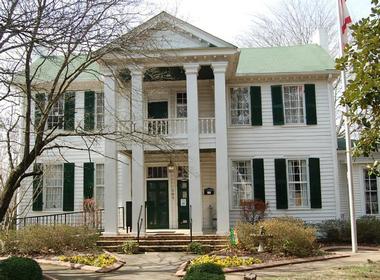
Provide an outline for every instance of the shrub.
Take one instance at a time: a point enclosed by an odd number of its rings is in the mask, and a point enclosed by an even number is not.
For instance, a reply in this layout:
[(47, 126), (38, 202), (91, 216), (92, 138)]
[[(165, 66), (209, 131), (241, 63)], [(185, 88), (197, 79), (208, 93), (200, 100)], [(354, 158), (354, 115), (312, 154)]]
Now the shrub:
[(258, 231), (257, 227), (253, 224), (246, 222), (241, 222), (239, 221), (235, 227), (236, 234), (238, 239), (237, 246), (242, 249), (245, 249), (251, 251), (255, 251), (258, 245), (258, 241), (252, 235), (257, 233)]
[[(319, 225), (319, 231), (321, 236), (321, 240), (325, 242), (334, 243), (347, 243), (351, 241), (350, 223), (346, 220), (329, 220), (325, 221)], [(380, 221), (378, 218), (370, 216), (363, 216), (357, 220), (357, 238), (359, 243), (372, 244), (380, 244)]]
[(0, 279), (5, 280), (42, 280), (43, 278), (42, 271), (38, 263), (32, 259), (20, 257), (12, 257), (0, 262)]
[(242, 199), (240, 202), (241, 210), (241, 215), (245, 222), (254, 223), (255, 223), (263, 219), (266, 215), (266, 211), (268, 208), (268, 203), (261, 200), (246, 199)]
[(18, 230), (13, 230), (6, 232), (0, 233), (0, 239), (4, 241), (4, 253), (9, 254), (20, 254), (24, 255), (43, 254), (62, 254), (68, 251), (83, 251), (96, 249), (96, 244), (99, 234), (96, 230), (85, 227), (73, 227), (65, 225), (45, 226), (34, 225)]
[(116, 258), (110, 255), (106, 254), (101, 254), (99, 255), (80, 255), (67, 257), (65, 256), (61, 256), (60, 255), (59, 260), (67, 262), (75, 263), (93, 266), (104, 268), (113, 264), (117, 261)]
[(197, 242), (192, 242), (188, 244), (187, 251), (195, 254), (199, 254), (200, 255), (205, 253), (206, 251), (206, 249), (201, 243)]
[(184, 278), (182, 279), (187, 280), (224, 280), (225, 278), (224, 273), (222, 269), (219, 265), (211, 263), (206, 263), (202, 264), (192, 265), (188, 270)]
[(139, 246), (137, 242), (135, 241), (127, 241), (123, 243), (121, 247), (122, 252), (126, 254), (137, 254), (139, 251)]
[(191, 261), (191, 267), (194, 266), (196, 267), (200, 265), (206, 265), (208, 264), (213, 265), (215, 264), (220, 267), (225, 268), (231, 267), (246, 266), (263, 262), (259, 259), (249, 258), (244, 258), (235, 256), (231, 257), (230, 256), (224, 257), (215, 256), (203, 255), (205, 256), (198, 257)]
[(273, 236), (267, 242), (268, 247), (276, 253), (293, 256), (304, 257), (313, 255), (317, 253), (316, 234), (316, 230), (313, 226), (308, 226), (301, 220), (289, 217), (285, 217), (281, 218), (277, 218), (265, 220), (257, 224), (258, 227), (263, 226), (266, 234)]

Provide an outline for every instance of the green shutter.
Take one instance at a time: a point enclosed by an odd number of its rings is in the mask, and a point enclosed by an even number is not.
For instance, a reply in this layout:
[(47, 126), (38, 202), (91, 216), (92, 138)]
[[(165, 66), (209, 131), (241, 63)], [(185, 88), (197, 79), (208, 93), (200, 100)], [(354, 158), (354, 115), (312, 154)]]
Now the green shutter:
[(75, 168), (75, 164), (73, 163), (65, 163), (64, 166), (64, 176), (63, 197), (63, 211), (73, 211), (74, 209), (74, 186)]
[(319, 158), (309, 158), (309, 174), (310, 186), (310, 190), (311, 208), (322, 208), (321, 189), (320, 168), (320, 162)]
[(317, 118), (316, 99), (315, 84), (305, 84), (304, 87), (305, 94), (306, 114), (306, 121), (307, 125), (313, 125), (317, 124)]
[(34, 121), (35, 131), (37, 127), (40, 121), (41, 121), (42, 115), (41, 108), (42, 110), (45, 106), (45, 94), (43, 93), (37, 93), (35, 97), (35, 108), (34, 117)]
[(272, 106), (273, 124), (276, 125), (284, 125), (284, 112), (283, 105), (282, 86), (280, 85), (273, 85), (275, 86), (271, 86)]
[(256, 200), (266, 201), (265, 200), (265, 191), (264, 170), (264, 160), (262, 159), (253, 159), (252, 162), (253, 168), (253, 172), (254, 192), (254, 196)]
[(91, 198), (93, 198), (94, 190), (94, 163), (92, 162), (87, 162), (83, 164), (84, 172), (83, 180), (84, 192), (84, 199)]
[(262, 124), (262, 108), (261, 91), (261, 87), (259, 86), (251, 86), (250, 88), (251, 108), (251, 124), (254, 126), (261, 126)]
[[(43, 178), (42, 174), (40, 175), (34, 175), (33, 180), (33, 199), (32, 210), (35, 211), (42, 211), (43, 209)], [(35, 163), (33, 168), (33, 172), (42, 172), (43, 170), (43, 164), (39, 163)]]
[(95, 92), (93, 91), (86, 91), (85, 93), (84, 108), (85, 106), (84, 119), (84, 130), (89, 131), (87, 130), (92, 130), (94, 129), (95, 121)]
[(276, 205), (277, 209), (287, 209), (288, 207), (287, 185), (287, 176), (286, 163), (286, 159), (275, 159), (275, 171), (276, 193)]
[(66, 92), (64, 97), (65, 97), (64, 119), (64, 130), (74, 130), (75, 122), (75, 92)]

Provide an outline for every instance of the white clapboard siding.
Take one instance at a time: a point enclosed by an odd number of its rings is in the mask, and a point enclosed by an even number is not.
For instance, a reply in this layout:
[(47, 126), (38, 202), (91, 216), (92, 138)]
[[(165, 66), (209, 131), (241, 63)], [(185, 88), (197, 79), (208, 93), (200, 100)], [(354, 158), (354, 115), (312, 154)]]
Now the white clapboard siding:
[[(242, 159), (264, 158), (265, 186), (265, 191), (266, 199), (269, 204), (269, 216), (292, 215), (313, 222), (335, 218), (337, 214), (334, 173), (335, 169), (334, 155), (335, 151), (332, 147), (332, 137), (335, 137), (331, 128), (331, 121), (336, 119), (332, 116), (331, 109), (329, 104), (330, 94), (327, 87), (327, 82), (323, 81), (314, 81), (304, 82), (300, 84), (312, 83), (316, 83), (316, 92), (317, 114), (318, 124), (309, 126), (274, 126), (272, 116), (271, 89), (271, 85), (282, 84), (274, 81), (273, 83), (255, 84), (261, 86), (262, 100), (263, 126), (238, 128), (234, 127), (228, 127), (228, 155), (230, 159)], [(274, 158), (289, 158), (291, 157), (316, 157), (320, 159), (322, 202), (322, 209), (308, 209), (276, 210), (276, 204), (275, 181)], [(240, 210), (230, 210), (230, 217), (231, 223), (234, 224), (240, 217)]]

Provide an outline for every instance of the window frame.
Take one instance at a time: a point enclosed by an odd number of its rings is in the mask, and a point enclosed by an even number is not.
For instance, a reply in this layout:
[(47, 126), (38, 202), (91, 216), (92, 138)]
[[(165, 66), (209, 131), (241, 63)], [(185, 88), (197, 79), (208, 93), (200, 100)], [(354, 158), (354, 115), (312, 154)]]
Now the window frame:
[(252, 158), (249, 158), (239, 157), (237, 158), (231, 158), (230, 161), (230, 165), (229, 170), (230, 174), (230, 181), (229, 179), (230, 185), (230, 209), (233, 210), (240, 210), (242, 209), (240, 205), (235, 207), (234, 202), (233, 196), (234, 190), (233, 171), (233, 169), (234, 162), (241, 162), (245, 161), (246, 162), (250, 162), (250, 168), (249, 173), (251, 178), (252, 196), (250, 199), (254, 199), (254, 191), (255, 193), (254, 186), (254, 178), (253, 169)]
[[(229, 116), (229, 125), (232, 127), (250, 127), (252, 126), (251, 113), (251, 105), (250, 90), (250, 86), (246, 85), (246, 86), (237, 85), (235, 86), (230, 86), (229, 89), (229, 94), (228, 98), (229, 108), (228, 112)], [(233, 90), (237, 88), (243, 88), (247, 89), (248, 99), (248, 113), (249, 119), (247, 124), (234, 124), (232, 121), (232, 104), (233, 104), (232, 100)]]
[[(176, 91), (175, 96), (175, 118), (182, 119), (187, 119), (188, 117), (188, 103), (187, 92), (185, 91)], [(186, 117), (179, 117), (178, 114), (178, 107), (179, 105), (183, 107), (186, 107)], [(186, 104), (179, 104), (178, 101), (178, 94), (186, 94)]]
[(44, 166), (44, 171), (49, 170), (49, 167), (54, 166), (61, 166), (61, 177), (62, 185), (60, 186), (61, 190), (61, 207), (59, 208), (48, 208), (46, 207), (47, 203), (47, 189), (56, 187), (58, 186), (47, 186), (47, 182), (48, 176), (45, 175), (49, 173), (44, 173), (43, 176), (43, 206), (42, 210), (46, 212), (52, 212), (63, 211), (63, 207), (64, 187), (64, 165), (62, 164), (47, 164), (45, 165)]
[[(51, 126), (53, 127), (49, 128), (49, 119), (55, 116), (51, 115), (53, 111), (51, 109), (49, 112), (46, 122), (45, 129), (48, 130), (63, 130), (64, 128), (65, 107), (65, 99), (66, 91), (63, 95), (62, 94), (58, 100), (58, 103), (62, 102), (62, 114), (58, 116), (58, 118), (62, 117), (62, 121), (61, 122), (56, 124)], [(45, 104), (47, 101), (47, 97), (45, 94)], [(53, 109), (57, 104), (57, 103), (51, 108)], [(61, 125), (61, 127), (58, 126)]]
[[(94, 181), (94, 195), (93, 195), (95, 202), (96, 207), (99, 209), (104, 209), (104, 194), (105, 186), (104, 182), (105, 178), (105, 167), (104, 163), (98, 162), (100, 163), (93, 163), (95, 164)], [(103, 207), (98, 207), (97, 194), (98, 190), (96, 189), (99, 187), (103, 188)], [(103, 184), (98, 184), (97, 178), (97, 174), (98, 168), (99, 165), (103, 166)]]
[[(286, 175), (287, 183), (288, 209), (292, 210), (307, 209), (311, 209), (310, 185), (309, 166), (308, 158), (302, 157), (289, 157), (291, 158), (286, 158), (286, 171), (287, 171)], [(305, 163), (306, 171), (305, 169), (306, 174), (307, 194), (307, 205), (298, 206), (290, 204), (290, 191), (289, 172), (289, 161), (294, 161), (296, 160), (301, 161), (305, 161), (306, 165)]]
[[(305, 92), (305, 88), (304, 84), (283, 84), (282, 87), (282, 102), (283, 106), (284, 124), (286, 126), (306, 126), (307, 124), (306, 115), (306, 111)], [(303, 89), (302, 93), (303, 99), (303, 122), (299, 123), (288, 123), (287, 120), (286, 116), (285, 97), (285, 87), (293, 87), (291, 86), (302, 87)]]
[(363, 181), (362, 179), (363, 185), (363, 192), (364, 210), (364, 215), (377, 216), (379, 216), (380, 215), (380, 211), (379, 207), (380, 205), (379, 200), (380, 196), (379, 193), (380, 181), (380, 177), (378, 177), (376, 176), (377, 195), (378, 213), (373, 213), (367, 214), (367, 209), (366, 192), (367, 194), (366, 185), (366, 175), (368, 171), (368, 169), (367, 168), (363, 168)]

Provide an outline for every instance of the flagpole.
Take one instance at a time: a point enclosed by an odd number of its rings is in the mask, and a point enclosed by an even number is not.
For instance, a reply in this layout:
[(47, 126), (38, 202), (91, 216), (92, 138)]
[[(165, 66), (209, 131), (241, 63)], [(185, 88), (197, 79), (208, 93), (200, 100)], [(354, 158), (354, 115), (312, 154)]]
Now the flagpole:
[[(347, 172), (348, 189), (349, 199), (350, 220), (351, 228), (352, 253), (357, 253), (358, 250), (357, 245), (357, 234), (356, 223), (354, 202), (353, 177), (352, 154), (351, 139), (349, 122), (349, 118), (347, 114), (349, 110), (349, 108), (346, 104), (345, 109), (344, 121), (345, 123), (345, 134), (346, 150)], [(343, 21), (342, 16), (342, 9), (341, 2), (346, 0), (337, 0), (338, 6), (338, 16), (339, 22), (338, 26), (339, 30), (339, 49), (341, 58), (344, 54), (343, 37), (342, 25)], [(341, 72), (342, 92), (345, 92), (347, 84), (345, 72), (343, 69)]]

